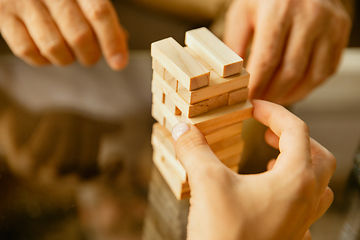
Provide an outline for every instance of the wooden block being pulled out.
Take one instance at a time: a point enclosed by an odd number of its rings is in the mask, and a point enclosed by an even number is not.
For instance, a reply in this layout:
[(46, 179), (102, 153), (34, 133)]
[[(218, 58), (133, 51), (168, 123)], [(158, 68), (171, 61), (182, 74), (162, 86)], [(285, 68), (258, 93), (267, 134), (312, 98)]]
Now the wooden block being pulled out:
[(172, 114), (163, 103), (160, 102), (157, 98), (153, 97), (153, 104), (152, 108), (158, 110), (153, 112), (159, 111), (169, 124), (166, 128), (171, 132), (173, 127), (179, 122), (181, 121), (189, 123), (197, 127), (203, 134), (223, 128), (230, 125), (244, 121), (244, 120), (252, 117), (253, 106), (249, 101), (219, 108), (195, 117), (191, 118), (182, 115), (181, 117), (177, 115)]
[(159, 61), (172, 76), (176, 79), (181, 82), (184, 87), (189, 90), (194, 90), (208, 85), (209, 83), (210, 73), (208, 69), (203, 66), (194, 58), (178, 43), (172, 38), (168, 38), (155, 42), (151, 44), (151, 53), (152, 57)]
[(217, 73), (223, 77), (227, 77), (241, 72), (243, 67), (243, 59), (234, 52), (226, 45), (211, 32), (207, 28), (204, 27), (188, 31), (185, 35), (185, 44), (191, 48), (195, 52), (213, 68)]
[(216, 131), (205, 132), (204, 134), (207, 141), (209, 145), (222, 141), (222, 140), (236, 135), (240, 135), (242, 132), (243, 124), (244, 123), (240, 122), (221, 128), (214, 130)]
[(244, 120), (252, 117), (253, 108), (252, 104), (248, 101), (245, 102), (226, 106), (222, 107), (192, 118), (186, 118), (182, 117), (183, 121), (190, 123), (197, 127), (202, 133), (213, 131), (236, 123), (244, 121)]

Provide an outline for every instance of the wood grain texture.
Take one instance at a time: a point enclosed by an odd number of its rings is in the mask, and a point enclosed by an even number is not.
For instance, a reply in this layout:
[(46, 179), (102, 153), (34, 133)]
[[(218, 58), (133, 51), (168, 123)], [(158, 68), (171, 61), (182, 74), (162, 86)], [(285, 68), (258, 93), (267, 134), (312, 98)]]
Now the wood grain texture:
[(176, 115), (180, 115), (183, 113), (180, 110), (175, 104), (169, 97), (165, 95), (164, 105), (165, 103), (165, 105), (172, 114)]
[[(165, 124), (165, 117), (162, 112), (160, 108), (153, 104), (152, 106), (151, 113), (152, 117), (160, 124), (164, 126)], [(160, 103), (162, 103), (159, 100), (157, 101)], [(157, 99), (157, 98), (153, 96), (153, 98)]]
[(242, 133), (243, 124), (244, 123), (240, 122), (221, 128), (214, 130), (216, 131), (205, 132), (204, 134), (207, 141), (209, 145), (218, 142), (222, 140)]
[(154, 124), (153, 127), (153, 132), (152, 136), (151, 141), (153, 148), (160, 152), (165, 158), (164, 161), (168, 162), (167, 163), (174, 171), (180, 178), (183, 182), (187, 182), (187, 175), (185, 170), (179, 160), (177, 160), (175, 151), (172, 144), (172, 138), (170, 132), (165, 128), (159, 124)]
[(239, 142), (229, 147), (219, 150), (213, 153), (221, 160), (219, 161), (222, 161), (231, 157), (235, 155), (240, 155), (243, 151), (244, 144), (243, 142)]
[[(190, 118), (205, 113), (209, 111), (209, 108), (207, 100), (191, 105), (190, 105), (168, 84), (155, 72), (154, 71), (153, 76), (152, 89), (153, 93), (162, 92), (166, 95), (165, 99), (165, 103), (167, 98), (174, 103), (177, 108), (181, 111), (183, 115)], [(170, 109), (173, 114), (174, 114), (172, 110), (173, 109)], [(169, 107), (173, 108), (170, 104)]]
[(185, 37), (185, 44), (189, 47), (195, 52), (213, 68), (219, 75), (223, 77), (227, 77), (241, 72), (243, 67), (243, 59), (234, 52), (218, 38), (210, 31), (206, 27), (196, 29), (192, 30), (186, 32)]
[(151, 44), (151, 53), (152, 57), (159, 61), (172, 76), (176, 79), (181, 82), (184, 87), (189, 90), (194, 90), (209, 84), (210, 72), (188, 53), (184, 50), (182, 46), (176, 42), (173, 38), (167, 38), (162, 40), (155, 42)]
[(240, 89), (230, 92), (229, 91), (228, 105), (230, 105), (245, 101), (246, 101), (248, 97), (249, 89), (248, 87)]
[(224, 94), (210, 98), (208, 101), (209, 110), (211, 110), (222, 107), (228, 105), (229, 98), (229, 94), (227, 93), (225, 94)]
[(194, 104), (198, 102), (206, 100), (219, 95), (224, 94), (242, 88), (247, 87), (249, 83), (250, 75), (244, 68), (241, 73), (225, 78), (222, 77), (214, 71), (210, 70), (211, 74), (210, 75), (209, 85), (205, 87), (196, 90), (190, 91), (184, 86), (179, 82), (178, 88), (178, 92), (181, 97), (189, 104)]
[(164, 78), (165, 73), (165, 69), (164, 66), (160, 65), (162, 64), (154, 58), (152, 58), (152, 67), (153, 71), (157, 72), (157, 74), (163, 78)]
[(144, 221), (144, 226), (142, 240), (185, 240), (187, 233), (186, 229), (189, 210), (189, 199), (178, 200), (174, 195), (164, 179), (158, 169), (154, 166), (152, 170), (152, 174), (149, 187), (148, 200), (148, 207)]
[(236, 123), (241, 122), (244, 120), (252, 117), (253, 106), (248, 100), (246, 102), (230, 105), (210, 111), (206, 113), (196, 117), (192, 118), (186, 118), (182, 116), (182, 120), (186, 122), (190, 123), (197, 127), (202, 133), (204, 133), (228, 126)]
[(226, 166), (229, 167), (237, 165), (239, 165), (241, 161), (241, 154), (237, 155), (235, 155), (231, 157), (227, 158), (223, 160), (222, 159), (222, 163)]
[(210, 144), (210, 147), (214, 153), (215, 152), (222, 151), (222, 150), (238, 144), (238, 143), (242, 142), (242, 139), (241, 134), (239, 134), (226, 138), (222, 139), (222, 140), (212, 144)]
[(165, 180), (177, 199), (182, 199), (187, 195), (183, 195), (183, 192), (188, 192), (189, 188), (188, 183), (181, 180), (174, 171), (164, 160), (165, 157), (155, 150), (154, 149), (153, 156), (153, 161), (159, 171)]
[(164, 118), (165, 119), (163, 123), (162, 124), (164, 127), (165, 125), (169, 132), (171, 132), (173, 127), (179, 122), (182, 120), (182, 117), (177, 115), (172, 114), (167, 108), (165, 105), (160, 102), (157, 98), (153, 97), (152, 112), (152, 114), (155, 113), (157, 114), (152, 116), (157, 120), (156, 116), (157, 117), (160, 116)]

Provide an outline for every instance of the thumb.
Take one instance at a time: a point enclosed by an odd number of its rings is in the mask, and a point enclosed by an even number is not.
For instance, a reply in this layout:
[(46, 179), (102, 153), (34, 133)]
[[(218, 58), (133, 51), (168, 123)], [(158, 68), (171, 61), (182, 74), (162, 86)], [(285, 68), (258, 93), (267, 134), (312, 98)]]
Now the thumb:
[(194, 178), (199, 177), (209, 169), (209, 167), (214, 167), (222, 164), (212, 151), (203, 135), (195, 126), (180, 122), (173, 128), (172, 132), (174, 147), (178, 158), (184, 167), (187, 173), (190, 180)]

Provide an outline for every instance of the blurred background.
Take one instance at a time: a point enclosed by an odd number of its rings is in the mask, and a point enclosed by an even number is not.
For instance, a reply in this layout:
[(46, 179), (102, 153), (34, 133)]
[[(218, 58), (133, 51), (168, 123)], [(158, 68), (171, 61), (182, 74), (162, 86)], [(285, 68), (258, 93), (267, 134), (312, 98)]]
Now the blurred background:
[[(144, 215), (146, 211), (148, 185), (150, 177), (152, 149), (150, 143), (151, 126), (154, 122), (150, 114), (151, 100), (150, 84), (152, 72), (151, 66), (150, 45), (154, 41), (171, 36), (183, 44), (185, 31), (202, 26), (208, 27), (221, 37), (225, 11), (230, 1), (209, 0), (206, 6), (195, 1), (185, 0), (162, 1), (140, 0), (113, 0), (121, 22), (129, 34), (130, 62), (126, 69), (119, 72), (112, 71), (103, 59), (89, 69), (77, 63), (62, 68), (50, 66), (39, 68), (32, 67), (12, 55), (4, 41), (0, 38), (0, 239), (9, 240), (85, 239), (128, 240), (140, 239)], [(360, 137), (360, 1), (351, 0), (343, 2), (354, 22), (348, 48), (345, 52), (338, 73), (303, 101), (291, 107), (292, 111), (303, 119), (309, 125), (312, 136), (337, 156), (338, 167), (331, 183), (335, 193), (335, 202), (329, 211), (311, 229), (314, 240), (360, 239), (360, 190), (357, 184), (354, 163), (355, 159), (360, 163), (359, 147)], [(256, 163), (258, 159), (264, 159), (269, 149), (262, 140), (261, 127), (254, 121), (248, 121), (244, 136), (251, 146), (245, 153), (240, 172), (262, 171)]]

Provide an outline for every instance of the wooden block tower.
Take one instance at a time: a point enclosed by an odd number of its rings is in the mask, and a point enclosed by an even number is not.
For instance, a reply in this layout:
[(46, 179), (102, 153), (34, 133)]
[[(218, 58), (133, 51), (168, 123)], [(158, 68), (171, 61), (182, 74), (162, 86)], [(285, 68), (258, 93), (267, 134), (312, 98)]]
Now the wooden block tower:
[[(144, 239), (186, 239), (183, 233), (170, 237), (164, 235), (160, 238), (162, 230), (154, 225), (154, 218), (155, 214), (164, 215), (160, 207), (156, 212), (151, 206), (162, 201), (170, 201), (168, 197), (160, 197), (153, 192), (171, 191), (175, 197), (179, 202), (172, 204), (179, 209), (174, 216), (165, 212), (166, 216), (178, 221), (180, 225), (186, 228), (186, 218), (181, 213), (188, 212), (188, 203), (187, 199), (190, 195), (190, 190), (187, 180), (187, 174), (177, 157), (172, 143), (171, 130), (180, 121), (195, 125), (204, 135), (211, 148), (218, 158), (228, 167), (237, 172), (243, 147), (243, 143), (241, 139), (242, 125), (243, 120), (251, 117), (253, 108), (251, 103), (247, 100), (249, 79), (250, 75), (243, 67), (243, 60), (206, 28), (200, 28), (186, 32), (185, 39), (185, 47), (183, 47), (172, 38), (168, 38), (152, 43), (151, 49), (153, 73), (152, 88), (153, 97), (152, 116), (159, 122), (154, 124), (152, 137), (153, 155), (153, 162), (157, 169), (153, 171), (155, 176), (159, 175), (165, 180), (162, 184), (152, 181), (149, 194), (150, 204), (148, 215), (145, 222), (145, 228)], [(151, 237), (145, 233), (158, 231), (159, 236)], [(163, 227), (169, 222), (162, 218), (163, 222), (159, 224)], [(164, 187), (165, 181), (169, 188)]]

